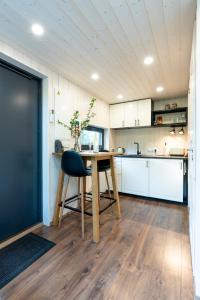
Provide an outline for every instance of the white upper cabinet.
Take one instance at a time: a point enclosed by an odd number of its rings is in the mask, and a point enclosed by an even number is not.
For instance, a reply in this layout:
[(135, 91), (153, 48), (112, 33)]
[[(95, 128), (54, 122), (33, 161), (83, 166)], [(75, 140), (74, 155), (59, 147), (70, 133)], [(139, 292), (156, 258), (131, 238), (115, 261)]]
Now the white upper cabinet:
[(146, 99), (144, 100), (132, 101), (124, 103), (112, 105), (110, 105), (110, 128), (114, 128), (133, 127), (138, 127), (151, 126), (151, 99)]
[(149, 196), (151, 197), (180, 202), (183, 202), (183, 160), (167, 159), (149, 159)]
[(125, 118), (124, 123), (125, 127), (135, 127), (137, 124), (138, 110), (138, 101), (132, 101), (134, 102), (130, 102), (124, 103), (124, 114)]
[(123, 103), (121, 104), (110, 105), (110, 128), (120, 128), (124, 127), (124, 118), (125, 120), (124, 111), (124, 105)]
[(138, 103), (138, 111), (137, 126), (151, 126), (151, 99), (147, 99), (145, 100), (137, 101)]

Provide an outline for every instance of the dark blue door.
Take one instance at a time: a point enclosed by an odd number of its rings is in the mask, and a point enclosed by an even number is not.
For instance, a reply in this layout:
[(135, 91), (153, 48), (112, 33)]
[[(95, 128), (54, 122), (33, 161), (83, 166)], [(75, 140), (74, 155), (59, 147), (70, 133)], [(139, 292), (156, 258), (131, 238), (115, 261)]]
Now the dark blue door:
[(40, 87), (41, 83), (39, 79), (24, 73), (19, 70), (7, 65), (0, 61), (0, 241), (4, 240), (11, 236), (16, 234), (25, 229), (41, 221), (42, 212), (41, 209), (41, 123), (41, 106)]

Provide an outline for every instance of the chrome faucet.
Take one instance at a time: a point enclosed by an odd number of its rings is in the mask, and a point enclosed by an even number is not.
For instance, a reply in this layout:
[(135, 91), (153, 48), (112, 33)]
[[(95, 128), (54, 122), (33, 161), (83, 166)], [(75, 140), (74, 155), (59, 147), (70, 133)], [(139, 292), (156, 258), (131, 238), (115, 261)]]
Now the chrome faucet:
[(139, 148), (139, 143), (137, 142), (135, 142), (133, 143), (137, 145), (137, 155), (140, 155), (141, 153), (141, 152)]

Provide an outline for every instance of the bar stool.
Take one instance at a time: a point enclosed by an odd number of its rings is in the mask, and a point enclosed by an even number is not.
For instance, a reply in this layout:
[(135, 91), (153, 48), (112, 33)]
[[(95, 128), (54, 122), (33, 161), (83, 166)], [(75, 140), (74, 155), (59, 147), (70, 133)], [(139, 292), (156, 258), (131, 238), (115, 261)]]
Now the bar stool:
[[(108, 190), (109, 196), (111, 199), (111, 194), (109, 182), (108, 177), (107, 171), (110, 170), (111, 166), (110, 165), (110, 160), (107, 159), (107, 160), (98, 161), (98, 173), (105, 172), (105, 176)], [(110, 152), (107, 150), (103, 150), (100, 152)]]
[[(73, 151), (65, 151), (62, 156), (61, 165), (62, 170), (64, 174), (68, 175), (66, 186), (65, 195), (65, 199), (66, 197), (69, 185), (70, 177), (74, 177), (78, 178), (78, 182), (81, 181), (81, 191), (78, 186), (78, 189), (81, 193), (77, 194), (79, 198), (81, 194), (81, 213), (82, 233), (82, 238), (84, 238), (84, 178), (91, 175), (91, 169), (85, 168), (84, 163), (81, 157), (77, 152)], [(61, 225), (61, 221), (62, 219), (65, 202), (63, 199), (62, 203), (59, 221), (59, 226)]]

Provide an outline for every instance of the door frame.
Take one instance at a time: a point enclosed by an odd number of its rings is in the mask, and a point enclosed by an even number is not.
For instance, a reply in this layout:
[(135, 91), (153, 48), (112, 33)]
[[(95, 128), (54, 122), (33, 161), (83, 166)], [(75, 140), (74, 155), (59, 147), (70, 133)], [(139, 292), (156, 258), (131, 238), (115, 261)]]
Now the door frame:
[(42, 153), (41, 157), (42, 165), (41, 187), (42, 209), (42, 216), (43, 224), (50, 225), (50, 216), (49, 185), (50, 179), (49, 156), (49, 126), (48, 117), (49, 113), (48, 102), (48, 90), (49, 80), (47, 75), (39, 72), (32, 68), (18, 61), (11, 57), (4, 54), (4, 53), (0, 52), (0, 58), (6, 62), (16, 67), (21, 69), (23, 71), (27, 72), (40, 79), (41, 79), (41, 108), (42, 110), (41, 119), (42, 149)]

